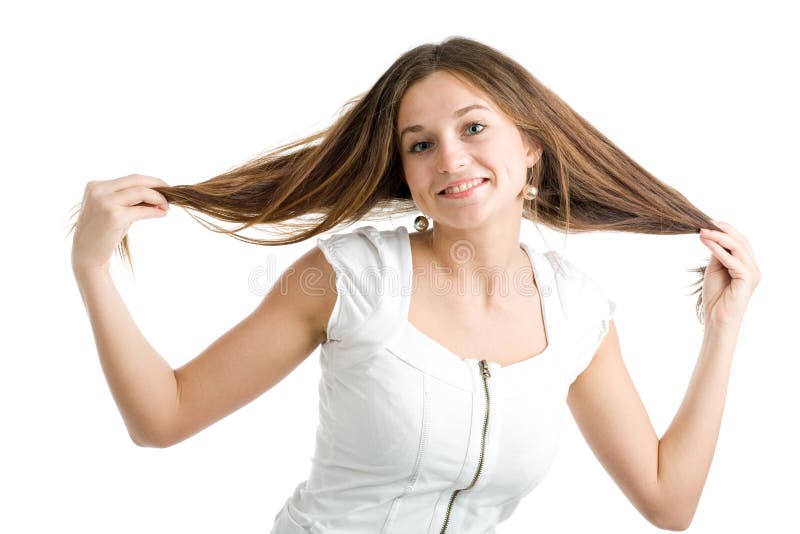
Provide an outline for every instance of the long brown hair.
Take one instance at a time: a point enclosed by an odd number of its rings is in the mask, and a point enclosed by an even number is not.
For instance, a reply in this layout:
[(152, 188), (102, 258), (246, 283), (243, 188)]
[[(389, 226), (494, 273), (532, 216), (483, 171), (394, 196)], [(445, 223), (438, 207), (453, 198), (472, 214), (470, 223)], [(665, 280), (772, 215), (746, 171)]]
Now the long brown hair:
[[(297, 243), (332, 229), (350, 225), (362, 219), (380, 219), (416, 211), (401, 165), (397, 118), (400, 101), (410, 86), (437, 71), (446, 71), (491, 99), (517, 126), (524, 138), (538, 141), (544, 150), (529, 179), (539, 192), (534, 200), (524, 202), (523, 217), (564, 232), (617, 231), (664, 235), (698, 233), (701, 227), (722, 230), (680, 193), (649, 173), (534, 77), (527, 69), (500, 51), (469, 38), (454, 35), (438, 44), (422, 44), (402, 54), (369, 90), (346, 102), (334, 124), (306, 137), (278, 147), (224, 173), (197, 184), (153, 187), (171, 203), (241, 226), (229, 230), (188, 213), (207, 228), (253, 244), (270, 245)], [(283, 236), (276, 239), (257, 239), (237, 233), (253, 225), (270, 225)], [(696, 311), (700, 320), (704, 266), (688, 270), (698, 273)], [(119, 244), (118, 253), (133, 268), (126, 235)]]

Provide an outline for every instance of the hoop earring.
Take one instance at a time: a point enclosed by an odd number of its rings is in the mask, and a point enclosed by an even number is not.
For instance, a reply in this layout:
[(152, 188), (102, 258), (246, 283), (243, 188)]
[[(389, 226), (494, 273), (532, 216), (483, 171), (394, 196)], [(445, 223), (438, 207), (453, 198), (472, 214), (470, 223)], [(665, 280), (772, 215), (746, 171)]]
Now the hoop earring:
[(426, 230), (429, 225), (429, 221), (427, 217), (423, 215), (420, 215), (415, 218), (414, 222), (414, 226), (416, 230), (421, 232)]

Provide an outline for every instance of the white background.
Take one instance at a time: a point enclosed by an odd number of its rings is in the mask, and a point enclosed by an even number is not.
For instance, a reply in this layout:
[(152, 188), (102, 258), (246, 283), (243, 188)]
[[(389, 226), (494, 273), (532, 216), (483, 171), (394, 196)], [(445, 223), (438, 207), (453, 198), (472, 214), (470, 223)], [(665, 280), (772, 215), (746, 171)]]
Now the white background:
[[(690, 532), (796, 531), (798, 404), (797, 286), (795, 280), (798, 125), (797, 20), (783, 3), (669, 2), (657, 7), (637, 2), (346, 2), (312, 3), (28, 2), (0, 8), (2, 70), (0, 130), (3, 186), (2, 265), (3, 332), (1, 353), (0, 532), (268, 532), (280, 507), (309, 470), (316, 428), (318, 351), (265, 395), (186, 441), (167, 449), (138, 448), (130, 439), (102, 374), (91, 330), (70, 269), (69, 211), (80, 200), (86, 181), (138, 173), (158, 176), (173, 185), (202, 182), (270, 148), (327, 126), (345, 101), (370, 87), (399, 55), (416, 45), (458, 35), (479, 39), (516, 59), (646, 169), (675, 188), (712, 218), (731, 223), (749, 238), (764, 278), (749, 305), (734, 357), (722, 427), (712, 467)], [(313, 240), (285, 247), (259, 247), (208, 231), (175, 206), (167, 217), (137, 222), (129, 232), (137, 275), (135, 280), (115, 257), (112, 274), (143, 335), (174, 368), (186, 363), (253, 310), (265, 292), (251, 283), (250, 275), (271, 264), (276, 275), (315, 244)], [(616, 320), (626, 364), (659, 436), (666, 430), (685, 392), (703, 338), (688, 285), (696, 278), (686, 270), (703, 264), (710, 254), (696, 235), (664, 236), (593, 233), (568, 237), (566, 253), (595, 276), (618, 301)], [(559, 453), (548, 476), (497, 532), (654, 532), (601, 467), (567, 413)], [(522, 238), (535, 248), (559, 248), (562, 235), (524, 221)], [(377, 226), (413, 225), (411, 216)]]

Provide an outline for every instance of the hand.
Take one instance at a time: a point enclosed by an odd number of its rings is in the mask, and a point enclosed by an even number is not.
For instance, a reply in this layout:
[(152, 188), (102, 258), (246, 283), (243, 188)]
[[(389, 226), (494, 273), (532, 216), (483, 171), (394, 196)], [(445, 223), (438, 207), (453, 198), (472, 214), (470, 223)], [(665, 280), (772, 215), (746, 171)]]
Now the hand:
[(102, 181), (89, 181), (86, 186), (78, 219), (75, 228), (72, 251), (72, 261), (73, 271), (88, 269), (101, 269), (106, 267), (116, 247), (127, 233), (130, 226), (135, 220), (165, 216), (169, 206), (167, 199), (161, 194), (149, 187), (168, 185), (165, 181), (154, 177), (135, 174), (119, 178)]
[(746, 307), (753, 292), (761, 279), (761, 274), (756, 264), (752, 248), (745, 236), (728, 223), (714, 221), (724, 232), (701, 228), (700, 238), (702, 243), (711, 249), (713, 255), (705, 272), (702, 296), (704, 311), (704, 325), (710, 324), (739, 329)]

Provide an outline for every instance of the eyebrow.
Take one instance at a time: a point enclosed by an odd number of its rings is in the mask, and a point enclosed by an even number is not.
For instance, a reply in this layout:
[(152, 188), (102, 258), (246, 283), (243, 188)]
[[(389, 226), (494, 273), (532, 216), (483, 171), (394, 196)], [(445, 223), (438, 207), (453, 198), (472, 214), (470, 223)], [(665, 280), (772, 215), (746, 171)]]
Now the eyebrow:
[[(452, 118), (455, 119), (460, 117), (469, 111), (476, 109), (483, 109), (491, 112), (487, 107), (479, 104), (473, 104), (457, 110), (452, 114)], [(401, 140), (404, 135), (409, 132), (417, 132), (421, 131), (425, 128), (420, 125), (413, 125), (405, 128), (401, 131), (399, 137)]]

